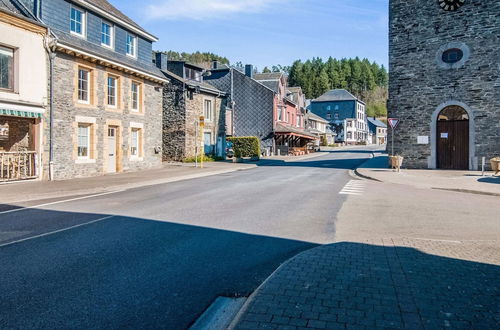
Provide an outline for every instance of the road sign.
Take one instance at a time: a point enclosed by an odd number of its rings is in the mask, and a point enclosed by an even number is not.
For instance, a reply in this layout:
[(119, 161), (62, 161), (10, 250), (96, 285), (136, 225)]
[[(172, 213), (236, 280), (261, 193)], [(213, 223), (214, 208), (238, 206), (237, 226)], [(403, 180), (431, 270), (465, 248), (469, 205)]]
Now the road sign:
[(203, 127), (205, 123), (205, 118), (204, 116), (200, 116), (199, 119), (199, 123), (200, 127)]
[(388, 122), (392, 129), (395, 129), (398, 125), (400, 121), (399, 119), (393, 118), (388, 118)]

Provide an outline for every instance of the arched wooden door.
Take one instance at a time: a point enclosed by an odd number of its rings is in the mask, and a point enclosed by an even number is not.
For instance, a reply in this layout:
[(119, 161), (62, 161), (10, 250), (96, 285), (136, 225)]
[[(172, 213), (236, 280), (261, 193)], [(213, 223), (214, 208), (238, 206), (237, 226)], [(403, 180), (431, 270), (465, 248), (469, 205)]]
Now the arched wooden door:
[(467, 112), (463, 108), (456, 106), (451, 106), (442, 110), (438, 117), (437, 128), (437, 165), (440, 169), (469, 170), (469, 120)]

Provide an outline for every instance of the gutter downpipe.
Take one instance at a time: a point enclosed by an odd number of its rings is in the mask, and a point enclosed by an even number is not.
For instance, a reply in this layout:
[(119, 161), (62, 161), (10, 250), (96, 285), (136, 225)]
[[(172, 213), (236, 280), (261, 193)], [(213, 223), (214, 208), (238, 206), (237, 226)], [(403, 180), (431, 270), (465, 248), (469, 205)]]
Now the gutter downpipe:
[(232, 111), (231, 112), (232, 132), (231, 136), (234, 137), (235, 137), (235, 124), (234, 120), (235, 116), (235, 103), (233, 98), (234, 96), (234, 89), (233, 68), (230, 68), (230, 72), (231, 88), (230, 93), (231, 91), (231, 97), (230, 95), (231, 101), (231, 107)]
[(53, 181), (55, 176), (54, 169), (54, 62), (56, 55), (57, 39), (53, 36), (51, 37), (52, 33), (49, 27), (48, 32), (47, 33), (50, 39), (48, 39), (45, 47), (49, 57), (49, 122), (49, 180)]

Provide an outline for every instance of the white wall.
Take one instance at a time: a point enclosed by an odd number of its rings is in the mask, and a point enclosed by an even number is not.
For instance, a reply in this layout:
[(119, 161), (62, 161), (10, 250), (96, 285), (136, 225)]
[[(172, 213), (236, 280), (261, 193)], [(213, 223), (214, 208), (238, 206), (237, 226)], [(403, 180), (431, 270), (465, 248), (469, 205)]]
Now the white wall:
[(6, 23), (0, 22), (0, 45), (16, 49), (14, 57), (14, 68), (15, 76), (14, 81), (15, 93), (0, 91), (0, 101), (5, 100), (31, 103), (45, 106), (47, 102), (47, 55), (43, 45), (43, 36)]

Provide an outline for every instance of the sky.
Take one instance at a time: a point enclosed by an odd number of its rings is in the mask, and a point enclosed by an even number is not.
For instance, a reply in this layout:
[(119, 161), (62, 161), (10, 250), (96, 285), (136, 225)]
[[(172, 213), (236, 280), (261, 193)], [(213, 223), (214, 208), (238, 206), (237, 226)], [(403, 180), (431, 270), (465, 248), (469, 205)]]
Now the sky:
[(354, 57), (367, 58), (387, 67), (388, 59), (388, 0), (148, 0), (110, 0), (111, 3), (159, 39), (153, 46), (153, 50), (172, 50), (180, 52), (210, 52), (226, 57), (233, 63), (240, 61), (244, 64), (252, 64), (261, 70), (266, 66), (279, 65), (290, 65), (297, 59), (306, 60), (315, 57), (327, 58), (331, 56), (335, 58)]

